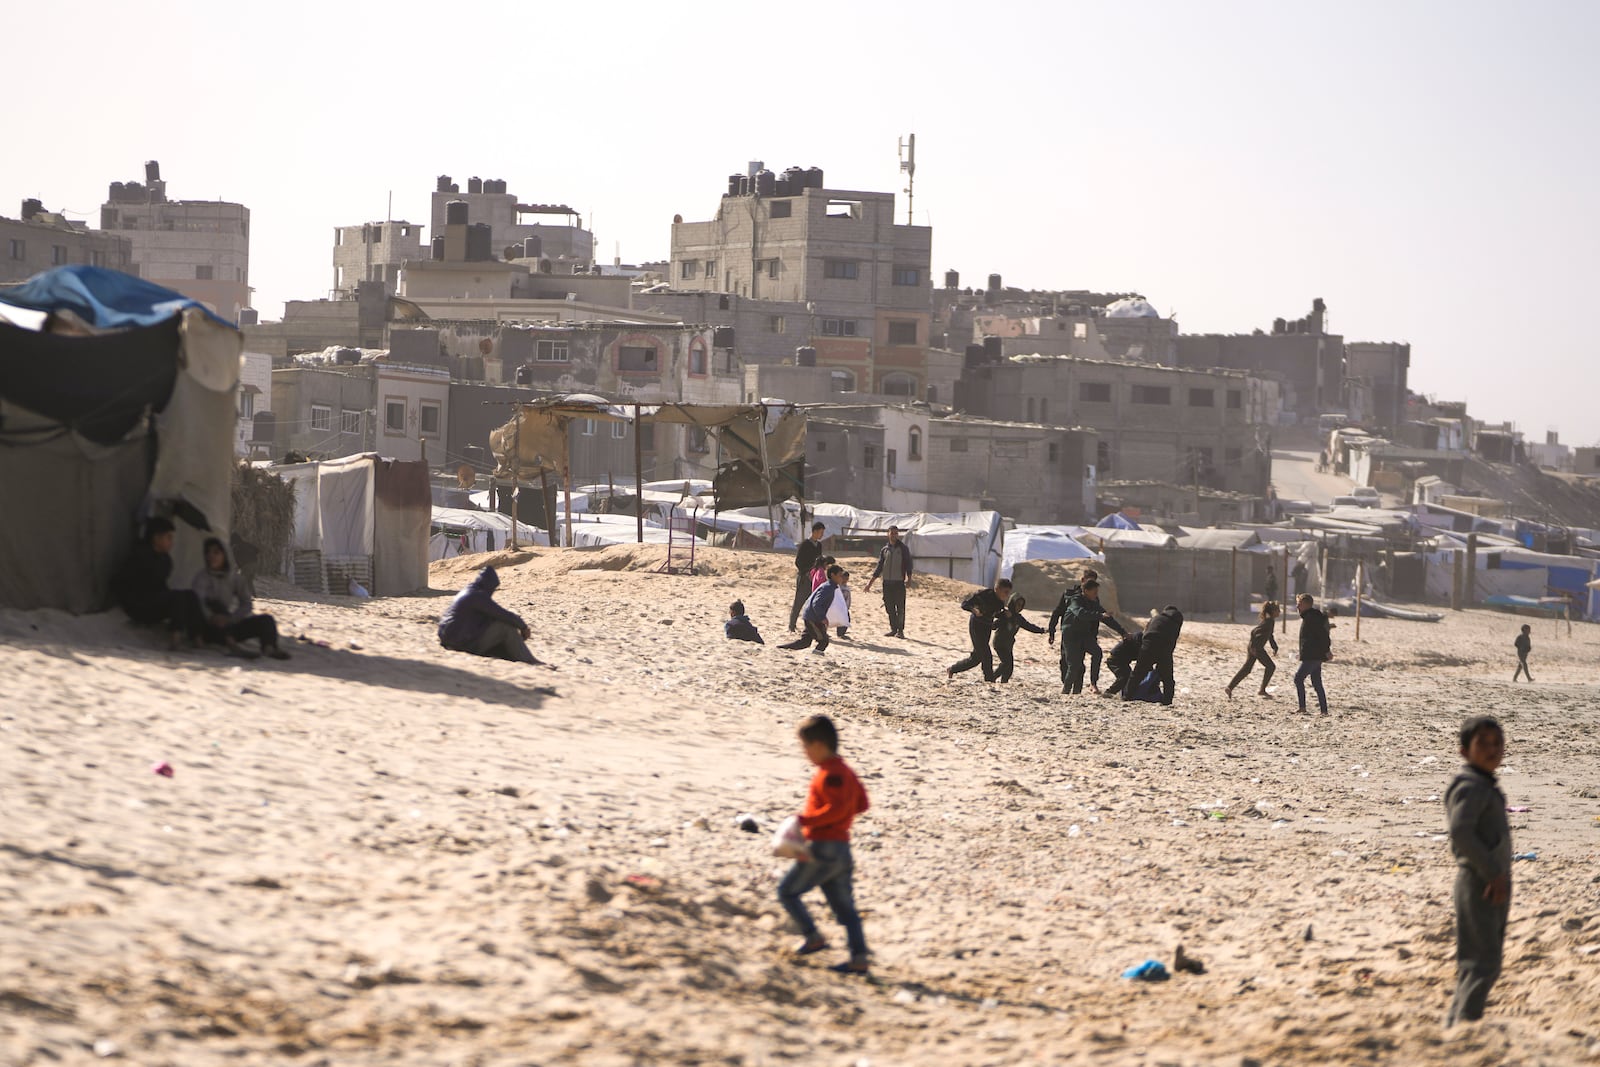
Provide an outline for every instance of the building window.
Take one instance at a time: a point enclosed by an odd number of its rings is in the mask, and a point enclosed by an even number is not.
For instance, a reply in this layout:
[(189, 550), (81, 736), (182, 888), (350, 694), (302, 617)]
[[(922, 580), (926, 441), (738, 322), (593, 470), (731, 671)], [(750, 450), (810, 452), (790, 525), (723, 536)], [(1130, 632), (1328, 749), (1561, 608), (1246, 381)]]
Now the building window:
[(1112, 388), (1109, 383), (1083, 382), (1079, 386), (1079, 401), (1087, 403), (1110, 403), (1112, 399)]
[(1171, 405), (1171, 387), (1162, 386), (1136, 385), (1131, 387), (1131, 402), (1136, 404), (1157, 405)]
[(441, 406), (438, 402), (422, 401), (419, 408), (419, 433), (423, 435), (436, 435), (440, 432), (441, 414)]
[(894, 344), (913, 345), (917, 344), (917, 322), (911, 321), (891, 320), (888, 324), (888, 344)]
[(689, 373), (695, 375), (705, 375), (707, 371), (707, 364), (705, 348), (696, 345), (690, 347), (689, 358)]
[(310, 426), (313, 431), (328, 431), (331, 427), (332, 408), (328, 406), (312, 404), (310, 410)]
[(411, 234), (411, 227), (407, 226), (400, 227), (399, 235), (402, 237), (409, 237)]
[(1052, 463), (1058, 462), (1059, 458), (1059, 443), (1055, 442), (1049, 442), (1047, 448), (1047, 460)]
[(25, 240), (19, 239), (11, 239), (9, 242), (9, 251), (11, 260), (21, 260), (25, 258), (26, 250), (26, 244)]
[(360, 434), (362, 430), (362, 412), (344, 408), (341, 412), (341, 432), (347, 434)]
[(402, 399), (385, 399), (385, 431), (389, 434), (404, 434), (406, 421), (406, 402)]
[(656, 348), (647, 346), (622, 346), (619, 351), (618, 368), (620, 372), (656, 374), (658, 369)]
[(893, 272), (893, 285), (898, 286), (919, 286), (921, 276), (919, 268), (896, 266)]
[(863, 445), (863, 459), (862, 464), (864, 469), (868, 470), (872, 470), (876, 469), (877, 461), (877, 446), (870, 444)]
[(65, 246), (56, 245), (52, 247), (52, 263), (56, 265), (61, 265), (68, 262), (67, 251)]
[(769, 202), (769, 217), (774, 219), (779, 218), (787, 218), (792, 216), (793, 200), (776, 200)]
[(241, 389), (239, 396), (239, 417), (248, 419), (253, 417), (254, 409), (254, 393)]
[(213, 280), (214, 276), (214, 271), (212, 265), (197, 265), (195, 269), (195, 276), (196, 280)]
[(702, 454), (708, 453), (710, 449), (709, 437), (705, 429), (696, 425), (688, 427), (688, 447), (691, 452)]
[(949, 451), (954, 452), (969, 452), (968, 439), (963, 437), (953, 437), (949, 439)]
[(780, 334), (785, 333), (785, 318), (781, 315), (769, 316), (769, 331), (773, 333)]
[(642, 422), (638, 428), (638, 439), (641, 452), (654, 452), (656, 448), (655, 422)]
[(848, 319), (824, 319), (823, 324), (823, 334), (829, 336), (857, 336), (857, 321)]
[(883, 394), (889, 396), (915, 398), (917, 391), (917, 381), (912, 375), (902, 372), (894, 372), (884, 376), (880, 383)]
[(1188, 392), (1188, 405), (1192, 407), (1215, 407), (1215, 393), (1214, 389), (1192, 388)]
[(1039, 417), (1038, 421), (1041, 423), (1046, 423), (1049, 421), (1048, 416), (1048, 398), (1041, 397), (1039, 400)]
[(894, 476), (897, 472), (897, 452), (893, 449), (887, 449), (885, 459), (885, 469), (888, 476)]
[(625, 439), (627, 435), (627, 431), (628, 423), (620, 421), (614, 421), (611, 425), (611, 437), (618, 440)]
[(908, 458), (913, 461), (920, 460), (922, 456), (921, 446), (922, 442), (922, 430), (918, 427), (912, 427), (908, 434)]
[(564, 363), (569, 361), (568, 342), (564, 340), (557, 341), (551, 340), (541, 340), (536, 342), (535, 357), (535, 362), (547, 362)]
[(1235, 410), (1242, 408), (1242, 390), (1236, 389), (1229, 389), (1226, 393), (1226, 405), (1228, 409)]
[(705, 278), (714, 282), (716, 271), (716, 261), (707, 259), (704, 264), (704, 274)]
[(1110, 446), (1109, 442), (1102, 440), (1097, 442), (1096, 455), (1096, 461), (1097, 473), (1100, 478), (1106, 478), (1112, 471)]
[(841, 280), (856, 280), (859, 275), (859, 264), (856, 260), (826, 259), (824, 263), (824, 277), (828, 279)]
[(686, 280), (691, 280), (696, 278), (698, 265), (698, 261), (686, 260), (681, 263), (681, 277)]
[(855, 393), (855, 377), (853, 373), (848, 371), (835, 369), (830, 373), (830, 387), (832, 392), (839, 393)]
[(597, 424), (595, 419), (591, 418), (584, 418), (580, 420), (580, 432), (582, 436), (594, 436)]

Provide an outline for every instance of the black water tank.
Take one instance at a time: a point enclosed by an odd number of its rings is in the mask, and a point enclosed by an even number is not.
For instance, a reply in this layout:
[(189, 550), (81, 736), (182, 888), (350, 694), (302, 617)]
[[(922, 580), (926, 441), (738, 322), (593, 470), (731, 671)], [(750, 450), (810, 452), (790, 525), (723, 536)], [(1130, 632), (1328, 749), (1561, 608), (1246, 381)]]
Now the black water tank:
[(817, 364), (817, 350), (811, 346), (801, 346), (796, 349), (796, 365), (802, 367), (815, 367)]
[(445, 219), (446, 225), (461, 225), (469, 222), (469, 206), (467, 202), (460, 200), (447, 201)]
[(946, 270), (944, 278), (945, 289), (954, 290), (959, 288), (959, 272), (952, 270)]
[(756, 193), (763, 197), (769, 197), (775, 195), (777, 177), (772, 171), (763, 169), (755, 177)]
[(430, 244), (431, 252), (431, 258), (436, 261), (442, 261), (445, 257), (445, 238), (441, 235), (432, 237)]
[(532, 367), (527, 364), (522, 364), (517, 367), (515, 373), (515, 384), (524, 386), (531, 385), (533, 380)]
[(1002, 287), (1002, 278), (999, 273), (989, 274), (987, 289), (991, 292), (999, 291)]
[(824, 173), (821, 168), (811, 167), (806, 170), (806, 187), (811, 188), (820, 189), (824, 187)]
[(727, 196), (736, 196), (740, 195), (740, 183), (743, 176), (738, 174), (729, 174)]
[(22, 200), (21, 211), (21, 216), (24, 221), (28, 220), (43, 212), (44, 208), (41, 200), (34, 198), (30, 198)]
[(467, 234), (467, 260), (478, 262), (492, 261), (493, 257), (492, 252), (492, 227), (486, 223), (476, 223), (469, 226)]
[(781, 180), (788, 181), (794, 195), (799, 195), (806, 186), (806, 171), (802, 168), (795, 166), (786, 169), (781, 176)]
[(441, 192), (451, 192), (451, 179), (449, 175), (438, 175), (436, 182), (436, 191)]
[(980, 344), (968, 344), (965, 349), (964, 368), (970, 370), (983, 365), (986, 360), (986, 354), (984, 346)]
[(542, 256), (542, 237), (538, 235), (533, 235), (523, 239), (523, 258), (538, 259)]
[(751, 179), (747, 176), (741, 175), (739, 179), (737, 196), (748, 196), (751, 192)]
[(122, 198), (125, 186), (123, 182), (111, 182), (109, 188), (109, 194), (108, 199), (114, 202), (119, 202)]
[(1001, 336), (990, 335), (983, 338), (983, 348), (987, 362), (999, 362), (1002, 358), (1003, 349)]
[(776, 180), (774, 195), (778, 197), (789, 197), (797, 194), (787, 178), (780, 177)]
[(452, 182), (448, 191), (452, 194), (460, 194), (460, 189), (459, 184)]
[(158, 161), (152, 161), (145, 162), (145, 178), (147, 182), (152, 183), (160, 181), (160, 170)]
[(259, 319), (259, 315), (257, 309), (246, 307), (240, 309), (238, 319), (237, 325), (241, 327), (258, 325)]
[(713, 347), (719, 349), (730, 349), (734, 348), (735, 331), (733, 326), (716, 326), (713, 331)]
[(468, 194), (479, 194), (483, 193), (483, 183), (481, 178), (475, 176), (468, 179)]

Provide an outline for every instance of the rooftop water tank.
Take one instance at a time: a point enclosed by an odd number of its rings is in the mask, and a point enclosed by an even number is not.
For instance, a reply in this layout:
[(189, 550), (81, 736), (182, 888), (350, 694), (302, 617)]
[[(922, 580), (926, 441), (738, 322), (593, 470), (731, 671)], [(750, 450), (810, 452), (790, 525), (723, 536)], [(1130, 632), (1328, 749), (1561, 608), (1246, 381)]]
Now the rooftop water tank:
[(432, 238), (430, 243), (431, 253), (431, 258), (436, 261), (443, 261), (445, 257), (445, 239), (443, 235), (437, 235)]
[(475, 176), (468, 179), (468, 194), (481, 194), (483, 191), (483, 182), (481, 178)]
[(824, 186), (824, 173), (822, 169), (817, 167), (812, 167), (806, 169), (806, 188), (822, 189)]
[(960, 280), (959, 272), (952, 270), (946, 270), (944, 277), (944, 285), (946, 289), (954, 290), (959, 288)]
[(447, 225), (463, 225), (469, 222), (469, 206), (467, 202), (460, 200), (447, 201), (445, 221)]
[(441, 192), (451, 192), (451, 179), (449, 175), (439, 175), (436, 180), (436, 191)]

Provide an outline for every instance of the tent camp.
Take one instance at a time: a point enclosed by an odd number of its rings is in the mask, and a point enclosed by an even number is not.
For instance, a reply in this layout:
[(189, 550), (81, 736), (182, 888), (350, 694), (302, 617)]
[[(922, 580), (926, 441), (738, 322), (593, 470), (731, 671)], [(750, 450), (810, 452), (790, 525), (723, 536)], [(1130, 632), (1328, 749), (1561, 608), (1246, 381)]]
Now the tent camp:
[(1103, 562), (1103, 557), (1086, 547), (1072, 536), (1066, 527), (1042, 525), (1018, 525), (1006, 532), (1002, 551), (999, 577), (1012, 577), (1017, 563), (1032, 560), (1059, 560), (1082, 559)]
[[(86, 266), (68, 266), (41, 274), (20, 286), (0, 291), (0, 482), (0, 495), (12, 520), (0, 528), (0, 605), (88, 612), (106, 607), (111, 578), (127, 554), (142, 515), (173, 515), (179, 520), (173, 574), (184, 581), (202, 566), (201, 544), (206, 535), (229, 539), (230, 483), (242, 341), (239, 332), (187, 297), (119, 272)], [(17, 324), (41, 319), (17, 308), (44, 313), (41, 330)]]
[(345, 594), (352, 579), (376, 595), (404, 595), (427, 587), (432, 502), (427, 467), (424, 461), (403, 462), (367, 453), (325, 461), (273, 466), (271, 471), (294, 485), (296, 509), (292, 559), (283, 562), (283, 571), (299, 586), (315, 592)]
[(997, 511), (949, 513), (904, 513), (871, 511), (844, 505), (824, 503), (806, 506), (803, 524), (800, 503), (790, 500), (783, 503), (784, 534), (797, 542), (803, 535), (800, 529), (814, 521), (823, 522), (827, 537), (884, 531), (892, 524), (900, 528), (915, 559), (917, 573), (942, 575), (977, 585), (991, 585), (998, 576), (1004, 537), (1003, 520)]
[[(428, 556), (429, 562), (456, 556), (504, 549), (510, 546), (513, 520), (511, 516), (493, 512), (436, 506), (432, 509)], [(516, 523), (518, 539), (522, 545), (548, 545), (548, 537), (544, 531), (524, 523)]]

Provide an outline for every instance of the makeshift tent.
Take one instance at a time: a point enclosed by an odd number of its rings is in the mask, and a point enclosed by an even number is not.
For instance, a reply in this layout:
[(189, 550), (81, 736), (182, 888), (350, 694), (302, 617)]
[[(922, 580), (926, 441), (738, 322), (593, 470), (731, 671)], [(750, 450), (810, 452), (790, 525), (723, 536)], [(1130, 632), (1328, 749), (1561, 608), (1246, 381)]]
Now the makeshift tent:
[[(180, 520), (174, 554), (174, 582), (184, 586), (203, 563), (200, 544), (207, 535), (229, 540), (230, 482), (242, 342), (239, 332), (185, 296), (116, 271), (72, 265), (41, 274), (20, 286), (0, 291), (0, 497), (7, 505), (7, 522), (0, 529), (0, 604), (21, 608), (53, 607), (79, 613), (106, 607), (111, 578), (122, 563), (144, 515), (174, 515)], [(39, 316), (9, 313), (15, 307), (46, 313), (41, 331), (15, 324)]]
[(292, 558), (283, 567), (295, 585), (317, 592), (345, 594), (352, 579), (376, 595), (402, 595), (426, 588), (432, 505), (427, 467), (424, 461), (403, 462), (368, 453), (338, 459), (272, 467), (273, 471), (296, 486), (296, 520)]
[(1002, 550), (999, 577), (1011, 578), (1018, 563), (1031, 560), (1083, 559), (1099, 561), (1103, 558), (1072, 537), (1064, 526), (1019, 525), (1006, 532)]
[(1109, 529), (1134, 530), (1140, 529), (1139, 525), (1119, 512), (1112, 512), (1101, 519), (1095, 526)]
[[(428, 557), (430, 561), (461, 555), (506, 549), (511, 543), (512, 516), (493, 512), (436, 506), (432, 510)], [(545, 532), (525, 523), (516, 523), (519, 543), (527, 545), (548, 545), (548, 537)]]
[(824, 524), (826, 536), (884, 531), (892, 524), (900, 528), (915, 559), (917, 573), (938, 574), (978, 585), (991, 585), (998, 576), (1004, 537), (1003, 520), (997, 511), (950, 513), (906, 513), (870, 511), (843, 505), (822, 503), (807, 506), (803, 524), (800, 503), (786, 500), (783, 505), (783, 527), (789, 538), (799, 541), (801, 527), (818, 520)]

